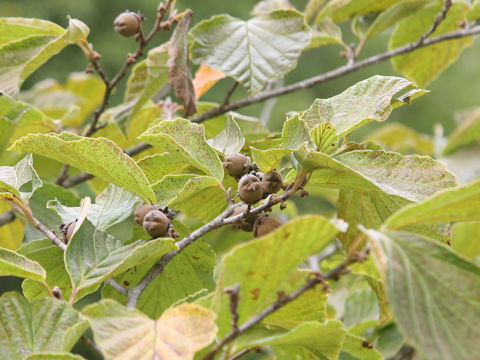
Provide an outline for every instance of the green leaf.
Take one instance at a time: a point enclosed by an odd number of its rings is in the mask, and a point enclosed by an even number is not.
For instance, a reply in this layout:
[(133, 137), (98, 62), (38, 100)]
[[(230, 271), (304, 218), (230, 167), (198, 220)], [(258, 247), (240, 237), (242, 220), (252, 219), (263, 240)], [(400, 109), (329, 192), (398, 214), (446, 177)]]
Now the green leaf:
[(3, 35), (0, 39), (0, 92), (14, 97), (18, 94), (20, 87), (28, 77), (51, 57), (57, 54), (66, 46), (81, 40), (85, 40), (89, 32), (88, 26), (76, 19), (69, 19), (69, 27), (65, 30), (58, 26), (52, 23), (35, 19), (19, 18), (0, 18), (0, 32), (5, 31), (7, 35)]
[(43, 281), (46, 277), (46, 272), (38, 262), (30, 260), (24, 256), (17, 253), (8, 249), (0, 248), (0, 276), (14, 276), (26, 278), (36, 280)]
[(341, 28), (334, 23), (330, 18), (325, 18), (320, 22), (314, 25), (312, 29), (312, 40), (310, 44), (306, 49), (310, 49), (331, 44), (343, 44), (342, 37), (342, 33)]
[[(110, 184), (96, 199), (96, 203), (91, 205), (87, 218), (96, 228), (104, 230), (124, 220), (132, 214), (134, 206), (138, 202), (138, 198), (133, 194), (114, 185)], [(58, 199), (48, 201), (47, 208), (55, 210), (65, 224), (79, 218), (80, 214), (80, 207), (68, 207), (63, 205)]]
[(47, 79), (36, 84), (30, 89), (20, 93), (20, 99), (34, 106), (51, 118), (60, 119), (63, 125), (79, 127), (92, 112), (101, 103), (105, 89), (105, 83), (97, 76), (91, 75), (81, 72), (75, 72), (68, 75), (65, 84), (61, 84), (53, 79)]
[(385, 0), (381, 1), (375, 0), (351, 0), (347, 1), (343, 0), (332, 0), (322, 8), (315, 19), (316, 23), (326, 16), (330, 16), (334, 22), (340, 22), (348, 19), (354, 15), (362, 15), (372, 13), (379, 12), (403, 0)]
[(151, 186), (157, 196), (158, 202), (157, 202), (161, 207), (165, 207), (178, 196), (189, 180), (197, 176), (193, 174), (182, 174), (180, 175), (166, 175), (159, 181)]
[(195, 353), (210, 343), (215, 337), (216, 330), (214, 313), (197, 305), (189, 304), (183, 304), (177, 307), (171, 308), (164, 312), (158, 320), (152, 320), (136, 309), (128, 309), (112, 300), (105, 300), (84, 308), (83, 313), (89, 320), (94, 334), (94, 338), (106, 358), (119, 360), (136, 359), (152, 359), (156, 358), (165, 359), (192, 360)]
[(228, 114), (225, 129), (221, 132), (210, 142), (211, 146), (226, 155), (237, 153), (239, 153), (243, 146), (245, 142), (245, 138), (243, 136), (241, 131), (232, 114)]
[[(412, 203), (408, 200), (397, 196), (388, 195), (379, 191), (341, 190), (337, 201), (338, 217), (348, 222), (349, 227), (346, 233), (339, 234), (339, 238), (348, 249), (362, 233), (357, 227), (360, 224), (369, 229), (377, 229), (382, 226), (387, 219), (396, 211), (405, 207)], [(448, 224), (419, 224), (410, 226), (406, 230), (428, 236), (439, 240), (446, 243), (449, 239)]]
[(262, 15), (266, 15), (274, 11), (279, 10), (293, 10), (294, 8), (289, 2), (288, 0), (261, 0), (261, 1), (257, 3), (251, 13), (251, 15), (255, 16)]
[(2, 152), (15, 140), (29, 133), (34, 132), (42, 133), (55, 131), (55, 125), (51, 119), (37, 109), (26, 103), (17, 101), (4, 94), (0, 99), (0, 151)]
[[(46, 271), (47, 276), (46, 281), (50, 288), (57, 286), (61, 289), (63, 297), (69, 299), (72, 291), (71, 281), (65, 267), (63, 251), (59, 248), (49, 239), (35, 240), (23, 245), (17, 252), (26, 257), (39, 263)], [(51, 296), (44, 287), (36, 281), (25, 279), (22, 284), (24, 296), (31, 301), (38, 298), (47, 297)], [(85, 294), (81, 291), (76, 298), (80, 298)]]
[[(32, 155), (27, 155), (13, 167), (9, 166), (0, 166), (0, 190), (9, 192), (18, 197), (28, 200), (36, 189), (42, 186), (42, 181), (33, 167), (33, 159)], [(31, 182), (30, 186), (27, 185)]]
[[(450, 65), (456, 61), (466, 47), (470, 45), (473, 41), (473, 37), (464, 37), (464, 38), (443, 42), (422, 48), (403, 55), (392, 58), (392, 63), (395, 69), (419, 85), (423, 87), (427, 85), (432, 81), (444, 70)], [(441, 11), (443, 3), (439, 1), (432, 1), (420, 9), (415, 12), (397, 26), (391, 37), (389, 45), (389, 49), (393, 49), (409, 43), (418, 41), (422, 35), (426, 33), (431, 27), (436, 17)], [(459, 29), (459, 24), (465, 17), (470, 7), (467, 3), (461, 1), (453, 3), (449, 10), (445, 19), (441, 22), (436, 30), (431, 36), (435, 36), (454, 31)]]
[(127, 88), (125, 92), (124, 104), (121, 105), (131, 111), (127, 111), (128, 115), (125, 126), (128, 126), (145, 103), (168, 83), (168, 71), (167, 67), (168, 55), (167, 48), (164, 44), (160, 46), (152, 49), (148, 53), (147, 59), (140, 62), (134, 67), (127, 83)]
[(192, 75), (188, 55), (188, 30), (194, 14), (189, 8), (183, 15), (175, 29), (168, 43), (168, 51), (169, 59), (167, 64), (168, 70), (168, 80), (175, 92), (176, 97), (183, 102), (184, 118), (188, 117), (196, 113), (196, 98), (192, 80)]
[(415, 84), (405, 79), (398, 77), (375, 75), (352, 86), (343, 92), (335, 96), (328, 99), (316, 99), (309, 109), (302, 112), (300, 118), (304, 120), (310, 129), (321, 123), (330, 122), (335, 128), (339, 137), (343, 136), (372, 121), (384, 122), (393, 110), (391, 105), (393, 96), (399, 92), (409, 87), (416, 87)]
[(281, 78), (296, 66), (298, 58), (301, 52), (310, 42), (310, 31), (305, 22), (302, 14), (293, 10), (277, 10), (267, 15), (261, 16), (245, 21), (226, 15), (218, 15), (208, 20), (202, 21), (192, 29), (190, 33), (195, 41), (192, 50), (192, 56), (195, 63), (204, 63), (214, 69), (222, 71), (235, 79), (245, 87), (251, 96), (263, 89), (266, 84)]
[(14, 360), (25, 359), (30, 353), (45, 352), (68, 352), (87, 328), (89, 324), (80, 317), (79, 313), (64, 301), (60, 301), (52, 297), (39, 299), (29, 303), (21, 294), (14, 292), (7, 292), (0, 297), (0, 338), (4, 340), (0, 342), (0, 351), (5, 359)]
[[(326, 320), (327, 294), (320, 286), (316, 286), (303, 294), (296, 299), (276, 311), (264, 319), (262, 323), (292, 329), (300, 325), (305, 322), (312, 321), (322, 322)], [(299, 270), (288, 275), (285, 279), (282, 289), (286, 293), (290, 293), (296, 290), (302, 286), (311, 274), (309, 271)]]
[(318, 124), (311, 130), (310, 135), (313, 141), (316, 146), (316, 151), (318, 151), (327, 154), (332, 154), (337, 150), (339, 138), (336, 134), (336, 130), (330, 122)]
[(71, 278), (73, 287), (75, 292), (88, 288), (92, 288), (104, 281), (126, 271), (128, 269), (141, 263), (153, 258), (158, 259), (168, 252), (176, 249), (173, 239), (157, 239), (150, 241), (139, 240), (128, 245), (124, 245), (113, 237), (97, 229), (89, 222), (86, 219), (79, 230), (74, 234), (69, 243), (65, 252), (65, 258), (66, 268)]
[[(142, 293), (136, 307), (151, 318), (158, 318), (166, 310), (172, 306), (187, 301), (193, 301), (197, 297), (215, 289), (215, 282), (213, 278), (213, 271), (216, 261), (215, 254), (207, 243), (199, 239), (173, 258), (164, 269), (161, 276), (157, 276)], [(130, 288), (136, 285), (153, 266), (156, 260), (142, 264), (130, 269), (116, 278), (118, 282)], [(126, 304), (126, 296), (120, 294), (107, 284), (102, 291), (102, 298), (111, 298), (123, 304)], [(182, 236), (186, 235), (177, 221), (173, 226)]]
[(285, 121), (283, 126), (282, 133), (282, 147), (286, 149), (294, 150), (298, 149), (301, 145), (305, 143), (310, 144), (311, 140), (308, 127), (306, 125), (305, 121), (299, 119), (298, 115), (295, 115)]
[(179, 160), (184, 161), (221, 181), (223, 180), (224, 171), (218, 156), (215, 152), (207, 143), (205, 137), (205, 132), (203, 126), (193, 123), (186, 119), (178, 118), (173, 121), (164, 121), (151, 127), (140, 136), (141, 139), (154, 146), (162, 152), (168, 152), (175, 158)]
[(480, 181), (476, 181), (467, 185), (453, 188), (440, 192), (420, 203), (407, 206), (394, 213), (385, 223), (390, 229), (399, 229), (412, 224), (430, 223), (460, 221), (467, 221), (480, 220), (480, 209), (479, 205), (480, 199)]
[(365, 343), (370, 344), (365, 339), (359, 336), (355, 335), (351, 333), (347, 333), (345, 340), (342, 346), (341, 353), (339, 359), (342, 360), (382, 360), (383, 358), (380, 352), (373, 348), (365, 345)]
[(88, 172), (105, 180), (121, 187), (139, 196), (150, 203), (155, 203), (155, 196), (145, 175), (137, 165), (135, 161), (125, 154), (121, 148), (111, 141), (103, 138), (94, 139), (79, 136), (66, 132), (59, 135), (55, 134), (32, 134), (24, 137), (14, 143), (10, 149), (21, 152), (30, 152), (63, 162), (72, 166)]
[(85, 360), (82, 356), (69, 353), (54, 353), (50, 352), (46, 353), (47, 352), (43, 353), (38, 353), (30, 355), (25, 358), (25, 360)]
[(275, 231), (267, 235), (235, 247), (223, 258), (220, 267), (221, 272), (218, 282), (214, 308), (219, 316), (218, 322), (220, 329), (220, 336), (228, 332), (231, 328), (228, 296), (223, 293), (224, 289), (235, 284), (240, 284), (240, 295), (242, 299), (238, 304), (239, 324), (258, 313), (276, 299), (276, 293), (287, 286), (287, 275), (295, 271), (301, 263), (305, 261), (308, 256), (319, 251), (338, 233), (338, 229), (327, 220), (320, 216), (311, 215), (295, 219), (284, 225)]
[[(0, 166), (0, 191), (4, 191), (12, 193), (14, 196), (23, 198), (28, 200), (36, 189), (42, 186), (42, 182), (38, 175), (33, 167), (33, 158), (31, 155), (27, 155), (13, 167), (5, 166)], [(24, 187), (28, 187), (28, 183), (31, 183), (29, 189)]]
[(284, 345), (297, 346), (310, 351), (319, 356), (323, 356), (328, 359), (337, 359), (346, 335), (346, 332), (341, 322), (337, 320), (330, 320), (322, 324), (318, 322), (306, 322), (300, 325), (296, 328), (289, 331), (265, 331), (259, 334), (246, 334), (246, 338), (238, 340), (242, 346), (238, 346), (239, 351), (242, 347), (271, 346)]
[[(145, 174), (152, 185), (155, 193), (155, 186), (164, 176), (185, 173), (190, 166), (187, 162), (177, 159), (169, 153), (162, 153), (153, 155), (140, 159), (137, 163), (142, 170)], [(163, 198), (157, 195), (157, 200), (161, 202)]]
[(427, 135), (421, 134), (410, 128), (400, 123), (392, 123), (382, 126), (369, 134), (365, 141), (371, 141), (387, 148), (388, 150), (402, 153), (413, 154), (415, 153), (425, 155), (433, 155), (434, 149), (433, 138)]
[[(64, 223), (60, 217), (49, 209), (47, 208), (47, 204), (51, 199), (55, 199), (60, 202), (65, 206), (76, 206), (80, 203), (80, 199), (75, 196), (72, 192), (57, 185), (48, 183), (44, 183), (41, 188), (37, 188), (29, 200), (29, 206), (36, 218), (49, 229), (59, 229), (60, 224)], [(37, 239), (44, 239), (45, 235), (30, 224), (27, 224), (25, 235), (25, 242)]]
[(480, 261), (480, 242), (476, 241), (472, 241), (480, 232), (480, 224), (479, 220), (474, 222), (466, 222), (458, 223), (454, 224), (451, 230), (452, 234), (452, 247), (454, 250), (470, 259), (475, 260), (478, 264)]
[(227, 207), (227, 194), (221, 182), (212, 177), (202, 176), (199, 176), (189, 179), (179, 194), (173, 200), (169, 202), (169, 206), (180, 210), (188, 217), (193, 217), (204, 221), (205, 223), (211, 220), (221, 213)]
[(470, 21), (472, 21), (476, 20), (480, 18), (480, 2), (477, 0), (473, 0), (473, 3), (471, 9), (467, 15), (467, 19)]
[(253, 160), (262, 171), (267, 172), (273, 169), (280, 169), (281, 167), (282, 159), (288, 155), (292, 152), (292, 150), (280, 148), (272, 148), (267, 150), (263, 150), (257, 149), (253, 147), (250, 147), (251, 152)]
[(466, 147), (474, 143), (480, 142), (480, 108), (476, 108), (476, 109), (465, 111), (455, 115), (459, 124), (459, 125), (449, 137), (447, 143), (444, 148), (442, 152), (444, 154), (449, 154), (454, 152), (461, 148)]
[(388, 231), (384, 234), (374, 233), (370, 231), (370, 235), (376, 242), (380, 241), (386, 253), (387, 267), (386, 280), (389, 300), (398, 324), (408, 343), (412, 345), (427, 358), (466, 359), (479, 352), (479, 345), (477, 339), (480, 335), (480, 330), (477, 325), (480, 320), (480, 268), (454, 253), (447, 247), (429, 239), (411, 233)]
[(451, 187), (455, 185), (455, 176), (450, 173), (445, 165), (426, 156), (410, 155), (402, 155), (397, 153), (378, 150), (358, 150), (331, 157), (325, 154), (317, 152), (304, 153), (298, 152), (294, 153), (305, 169), (320, 169), (314, 172), (308, 184), (320, 185), (348, 190), (379, 190), (387, 194), (398, 196), (411, 201), (418, 202), (432, 195), (437, 191)]
[(397, 3), (380, 13), (375, 19), (368, 29), (364, 37), (365, 40), (370, 38), (375, 35), (380, 33), (389, 28), (401, 20), (413, 13), (417, 11), (424, 6), (427, 2), (427, 0), (409, 0), (405, 1), (401, 1)]

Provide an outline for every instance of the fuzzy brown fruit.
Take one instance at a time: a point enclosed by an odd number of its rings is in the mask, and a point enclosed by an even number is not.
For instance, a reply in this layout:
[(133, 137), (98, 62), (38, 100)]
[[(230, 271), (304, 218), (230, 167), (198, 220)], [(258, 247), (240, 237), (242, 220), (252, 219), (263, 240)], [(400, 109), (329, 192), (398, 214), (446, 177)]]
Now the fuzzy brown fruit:
[(262, 181), (263, 186), (265, 191), (271, 194), (277, 193), (282, 187), (283, 181), (283, 179), (281, 175), (277, 171), (273, 170), (270, 171), (264, 174)]
[[(234, 223), (234, 227), (236, 227), (244, 231), (248, 232), (252, 232), (254, 223), (259, 214), (248, 214), (247, 216)], [(243, 206), (236, 207), (233, 212), (232, 216), (235, 216), (243, 213), (248, 209), (248, 205), (241, 205)]]
[(248, 204), (253, 204), (260, 200), (263, 196), (263, 188), (262, 183), (256, 176), (247, 174), (242, 177), (239, 182), (238, 186), (238, 190), (239, 196), (241, 200)]
[(143, 222), (145, 215), (149, 212), (153, 210), (160, 210), (160, 205), (146, 204), (136, 208), (134, 212), (134, 221), (138, 224), (143, 226)]
[(263, 236), (275, 230), (283, 224), (276, 219), (265, 215), (260, 217), (255, 221), (253, 232), (254, 232), (254, 236), (257, 237)]
[(226, 156), (223, 163), (223, 166), (230, 176), (234, 177), (238, 179), (249, 172), (251, 167), (251, 162), (249, 158), (244, 155), (237, 153), (231, 154)]
[(150, 210), (145, 216), (143, 221), (143, 225), (144, 229), (152, 238), (156, 238), (164, 236), (166, 234), (169, 227), (169, 220), (163, 212), (159, 210)]
[(115, 18), (114, 23), (114, 28), (116, 32), (123, 36), (128, 37), (132, 36), (138, 33), (140, 29), (141, 23), (141, 18), (136, 14), (132, 12), (126, 12), (122, 13)]

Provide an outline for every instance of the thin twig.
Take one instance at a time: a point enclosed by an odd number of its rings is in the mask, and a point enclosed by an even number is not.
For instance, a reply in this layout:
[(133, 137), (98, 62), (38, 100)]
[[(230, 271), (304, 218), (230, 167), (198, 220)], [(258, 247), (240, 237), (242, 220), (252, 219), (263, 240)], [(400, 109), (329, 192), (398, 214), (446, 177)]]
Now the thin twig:
[(239, 314), (238, 314), (237, 310), (239, 299), (239, 294), (240, 286), (238, 283), (224, 290), (225, 293), (229, 296), (230, 302), (230, 311), (232, 318), (232, 331), (236, 332), (239, 330), (238, 327)]
[(241, 351), (236, 354), (229, 359), (230, 360), (237, 360), (239, 359), (253, 350), (254, 349), (245, 349)]
[(345, 65), (321, 75), (316, 76), (276, 89), (261, 92), (252, 97), (242, 99), (223, 107), (218, 107), (204, 113), (191, 118), (192, 122), (200, 123), (204, 121), (218, 116), (224, 113), (231, 111), (278, 96), (284, 95), (299, 90), (309, 88), (324, 82), (337, 78), (355, 71), (399, 55), (411, 52), (419, 48), (424, 47), (448, 40), (456, 39), (474, 35), (480, 33), (480, 25), (474, 28), (461, 30), (437, 36), (437, 37), (426, 39), (421, 43), (417, 42), (411, 43), (405, 45), (384, 53), (378, 54), (357, 62), (352, 65)]
[(444, 4), (442, 9), (440, 13), (435, 18), (434, 22), (430, 28), (426, 33), (422, 35), (418, 42), (419, 45), (422, 45), (427, 38), (435, 32), (439, 25), (446, 17), (447, 13), (452, 5), (452, 0), (444, 0)]
[[(218, 116), (227, 112), (239, 109), (255, 103), (261, 102), (271, 98), (283, 95), (303, 89), (309, 88), (314, 86), (339, 77), (374, 64), (387, 60), (396, 56), (411, 52), (419, 48), (424, 47), (445, 41), (471, 36), (480, 33), (480, 26), (461, 30), (445, 34), (432, 38), (427, 39), (420, 44), (416, 43), (411, 43), (387, 52), (375, 55), (354, 64), (350, 66), (346, 65), (320, 75), (309, 78), (299, 82), (276, 89), (269, 90), (261, 92), (252, 97), (242, 99), (238, 101), (222, 107), (218, 107), (204, 113), (191, 118), (192, 122), (200, 123)], [(63, 185), (68, 188), (95, 177), (85, 172), (66, 180)], [(131, 156), (135, 155), (151, 147), (151, 145), (145, 143), (141, 143), (124, 152)]]
[(12, 222), (16, 219), (16, 216), (13, 210), (10, 210), (0, 214), (0, 226), (2, 226)]
[(231, 87), (227, 92), (223, 102), (222, 102), (221, 106), (225, 106), (228, 105), (231, 97), (239, 84), (238, 80), (237, 82), (236, 80), (233, 85)]
[(170, 18), (168, 22), (164, 23), (163, 20), (173, 0), (168, 0), (165, 6), (162, 2), (158, 8), (158, 11), (156, 21), (150, 32), (146, 37), (140, 36), (139, 39), (139, 44), (134, 54), (128, 54), (126, 60), (121, 68), (111, 81), (109, 80), (105, 73), (98, 63), (98, 61), (94, 58), (91, 62), (94, 67), (100, 75), (105, 84), (106, 88), (101, 105), (95, 110), (92, 120), (85, 134), (87, 138), (97, 131), (97, 124), (100, 117), (107, 107), (111, 93), (120, 80), (125, 76), (129, 67), (133, 65), (140, 56), (142, 56), (145, 49), (148, 44), (159, 31), (163, 29), (169, 29), (170, 25), (175, 21), (173, 17)]
[(85, 344), (96, 353), (102, 357), (103, 360), (104, 356), (101, 350), (97, 344), (91, 339), (85, 335), (82, 335), (81, 338), (82, 342)]
[(68, 178), (68, 172), (70, 168), (70, 165), (66, 164), (64, 164), (62, 168), (62, 170), (55, 182), (57, 185), (62, 186), (63, 182)]
[(315, 277), (308, 280), (303, 286), (289, 294), (281, 296), (260, 313), (252, 317), (240, 326), (237, 331), (232, 330), (209, 351), (201, 360), (211, 360), (224, 346), (232, 341), (245, 332), (258, 324), (269, 315), (294, 300), (307, 291), (319, 284), (323, 284), (325, 290), (329, 289), (326, 280), (337, 280), (342, 275), (346, 273), (346, 270), (349, 265), (355, 262), (364, 261), (368, 255), (368, 250), (363, 251), (365, 252), (357, 253), (353, 257), (348, 257), (345, 261), (324, 275), (317, 273)]

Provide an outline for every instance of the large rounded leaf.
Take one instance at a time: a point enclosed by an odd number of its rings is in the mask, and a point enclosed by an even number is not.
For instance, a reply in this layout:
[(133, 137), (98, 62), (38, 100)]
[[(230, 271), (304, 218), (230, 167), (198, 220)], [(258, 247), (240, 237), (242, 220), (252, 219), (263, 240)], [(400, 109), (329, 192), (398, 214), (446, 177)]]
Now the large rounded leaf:
[(295, 67), (300, 53), (310, 42), (310, 31), (301, 13), (291, 10), (278, 10), (267, 15), (256, 17), (248, 21), (244, 21), (227, 15), (219, 15), (202, 22), (190, 31), (195, 41), (192, 51), (193, 61), (197, 63), (204, 63), (213, 69), (222, 71), (240, 82), (248, 91), (250, 95), (259, 91), (268, 83), (283, 77), (289, 71)]

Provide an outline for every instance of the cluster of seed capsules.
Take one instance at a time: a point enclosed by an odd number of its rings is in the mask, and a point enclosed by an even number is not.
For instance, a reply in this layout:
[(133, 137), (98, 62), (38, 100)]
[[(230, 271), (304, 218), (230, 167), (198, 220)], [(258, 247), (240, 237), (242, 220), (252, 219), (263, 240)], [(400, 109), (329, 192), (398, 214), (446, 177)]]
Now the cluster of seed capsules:
[(253, 232), (255, 237), (264, 236), (282, 225), (278, 220), (265, 214), (256, 214), (248, 213), (249, 207), (270, 194), (274, 194), (283, 188), (283, 179), (280, 173), (275, 170), (264, 173), (258, 172), (255, 164), (252, 164), (249, 158), (243, 154), (235, 153), (226, 156), (224, 160), (223, 165), (228, 174), (233, 177), (238, 181), (238, 195), (245, 204), (234, 209), (234, 215), (245, 213), (246, 215), (234, 225), (244, 231)]

